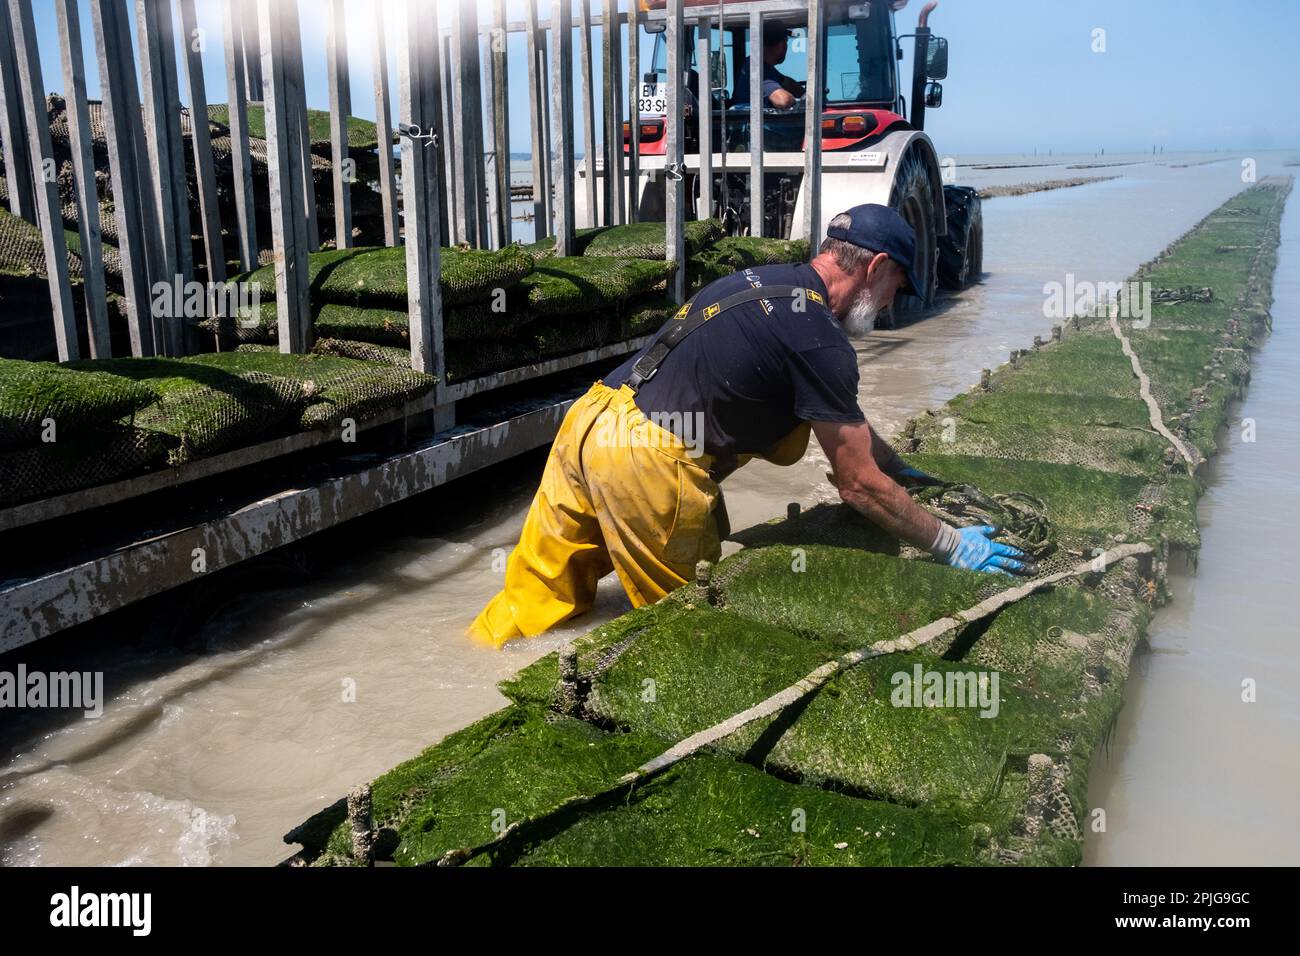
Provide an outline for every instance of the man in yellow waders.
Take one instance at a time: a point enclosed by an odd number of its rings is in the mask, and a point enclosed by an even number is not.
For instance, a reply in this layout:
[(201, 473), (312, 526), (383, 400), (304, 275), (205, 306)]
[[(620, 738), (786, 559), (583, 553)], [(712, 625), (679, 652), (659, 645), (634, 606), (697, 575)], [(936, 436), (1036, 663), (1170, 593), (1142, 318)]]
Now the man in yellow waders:
[(504, 589), (489, 602), (470, 628), (474, 637), (497, 646), (513, 638), (540, 633), (592, 606), (598, 580), (614, 569), (635, 607), (655, 602), (693, 577), (696, 562), (720, 557), (720, 480), (755, 456), (787, 466), (803, 458), (810, 433), (815, 433), (831, 463), (842, 500), (891, 533), (957, 567), (1005, 573), (1030, 570), (1020, 550), (991, 540), (994, 527), (953, 528), (917, 506), (897, 481), (935, 482), (900, 459), (889, 445), (875, 435), (858, 405), (858, 359), (848, 337), (865, 334), (898, 291), (920, 288), (913, 269), (914, 235), (909, 225), (889, 207), (863, 204), (831, 219), (821, 251), (809, 265), (753, 267), (706, 286), (638, 353), (576, 400), (559, 429), (518, 543), (507, 563)]

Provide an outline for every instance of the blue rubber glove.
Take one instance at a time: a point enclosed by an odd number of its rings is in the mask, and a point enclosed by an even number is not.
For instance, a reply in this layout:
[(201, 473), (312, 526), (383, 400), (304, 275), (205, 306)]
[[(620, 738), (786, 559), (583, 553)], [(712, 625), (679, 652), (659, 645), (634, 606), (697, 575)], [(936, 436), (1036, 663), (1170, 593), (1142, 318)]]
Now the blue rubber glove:
[(941, 526), (939, 534), (930, 551), (953, 567), (990, 573), (1011, 574), (1031, 574), (1034, 570), (1033, 565), (1025, 560), (1025, 554), (1015, 547), (991, 540), (1000, 529), (986, 524), (957, 529), (945, 524)]
[(943, 481), (910, 465), (907, 465), (893, 477), (901, 484), (927, 486), (935, 486), (944, 485)]

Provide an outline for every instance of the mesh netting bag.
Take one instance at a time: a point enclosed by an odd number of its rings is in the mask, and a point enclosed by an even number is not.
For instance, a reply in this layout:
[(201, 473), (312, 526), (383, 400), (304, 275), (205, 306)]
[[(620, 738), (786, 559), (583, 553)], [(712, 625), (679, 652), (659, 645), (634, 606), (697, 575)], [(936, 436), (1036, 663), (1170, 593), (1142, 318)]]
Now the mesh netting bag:
[(610, 341), (617, 335), (619, 324), (617, 316), (606, 313), (581, 313), (575, 315), (551, 317), (534, 323), (528, 327), (527, 332), (539, 355), (547, 358), (596, 348)]
[(618, 335), (618, 339), (627, 339), (654, 333), (679, 310), (679, 306), (670, 299), (664, 296), (649, 295), (640, 297), (628, 302), (620, 314)]
[(362, 341), (333, 338), (319, 338), (313, 345), (313, 354), (376, 362), (399, 367), (410, 368), (411, 353), (408, 348)]
[[(606, 256), (629, 257), (661, 260), (666, 258), (666, 240), (664, 223), (639, 222), (630, 224), (610, 227), (601, 230), (586, 243), (582, 254), (588, 256)], [(685, 250), (687, 255), (693, 254), (724, 234), (721, 222), (715, 219), (686, 222), (683, 227)]]
[[(624, 225), (592, 227), (575, 230), (574, 255), (626, 257), (662, 260), (666, 258), (665, 222), (639, 222)], [(723, 235), (722, 223), (715, 219), (684, 222), (683, 231), (686, 254), (691, 255)], [(544, 238), (524, 247), (534, 258), (555, 258), (555, 236)]]
[(45, 419), (52, 419), (58, 436), (88, 431), (111, 421), (128, 416), (154, 401), (155, 393), (146, 385), (118, 376), (101, 372), (80, 371), (55, 363), (0, 359), (0, 449), (41, 442)]
[(737, 268), (775, 264), (797, 264), (809, 261), (810, 249), (807, 240), (788, 240), (747, 236), (725, 236), (712, 243), (710, 248)]
[(81, 432), (54, 442), (0, 451), (0, 505), (9, 505), (87, 488), (166, 464), (169, 450), (175, 445), (169, 436), (128, 426), (111, 424)]
[(288, 354), (262, 350), (224, 353), (194, 357), (185, 361), (215, 369), (230, 369), (295, 382), (304, 398), (305, 404), (298, 421), (303, 428), (333, 427), (347, 417), (361, 423), (423, 395), (434, 387), (434, 378), (409, 368), (409, 359), (406, 367), (323, 354)]
[(614, 308), (631, 297), (650, 291), (668, 278), (675, 269), (675, 264), (651, 260), (580, 256), (550, 259), (539, 263), (534, 271), (520, 282), (519, 294), (525, 298), (529, 308), (543, 316), (579, 312), (588, 312)]
[(537, 362), (539, 356), (534, 344), (516, 339), (497, 339), (447, 345), (446, 372), (448, 381), (452, 383), (461, 382), (494, 372), (523, 367)]
[[(315, 301), (363, 305), (389, 305), (403, 309), (408, 303), (406, 252), (405, 247), (379, 247), (318, 252), (310, 255), (308, 273), (311, 299)], [(444, 308), (489, 300), (497, 289), (511, 289), (533, 268), (533, 259), (517, 244), (498, 251), (445, 248), (441, 250), (440, 275)], [(275, 297), (274, 266), (264, 267), (235, 278), (233, 282), (258, 282), (263, 299)]]
[(138, 382), (159, 396), (155, 402), (135, 414), (134, 425), (174, 439), (168, 461), (177, 465), (273, 435), (295, 419), (305, 401), (301, 383), (259, 371), (236, 353), (224, 353), (221, 364), (204, 365), (205, 356), (182, 359), (144, 358), (100, 359), (69, 363), (69, 367), (84, 371), (104, 371)]

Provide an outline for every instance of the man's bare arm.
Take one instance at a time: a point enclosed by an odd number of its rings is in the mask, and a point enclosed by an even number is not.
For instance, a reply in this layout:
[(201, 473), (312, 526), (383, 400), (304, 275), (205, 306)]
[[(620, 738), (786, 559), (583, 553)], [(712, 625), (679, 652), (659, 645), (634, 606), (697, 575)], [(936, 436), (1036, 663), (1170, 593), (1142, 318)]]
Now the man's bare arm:
[[(876, 438), (868, 422), (853, 424), (814, 422), (812, 427), (831, 464), (841, 499), (887, 532), (922, 549), (931, 549), (941, 528), (938, 520), (915, 504), (905, 490), (883, 471), (877, 459), (878, 453), (889, 462), (891, 456), (897, 457), (885, 442)], [(877, 446), (882, 446), (890, 452), (886, 456)]]
[(908, 464), (900, 457), (890, 443), (872, 430), (872, 456), (880, 470), (895, 480), (899, 474)]

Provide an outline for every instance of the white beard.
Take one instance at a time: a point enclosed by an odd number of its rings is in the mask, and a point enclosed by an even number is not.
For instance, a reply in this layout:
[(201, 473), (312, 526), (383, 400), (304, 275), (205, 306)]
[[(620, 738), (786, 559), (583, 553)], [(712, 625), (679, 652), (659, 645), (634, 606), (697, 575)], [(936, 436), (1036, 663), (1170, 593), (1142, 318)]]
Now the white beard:
[(869, 289), (864, 289), (843, 321), (843, 325), (847, 335), (851, 337), (863, 337), (872, 331), (875, 325), (875, 321), (881, 309), (875, 302)]

